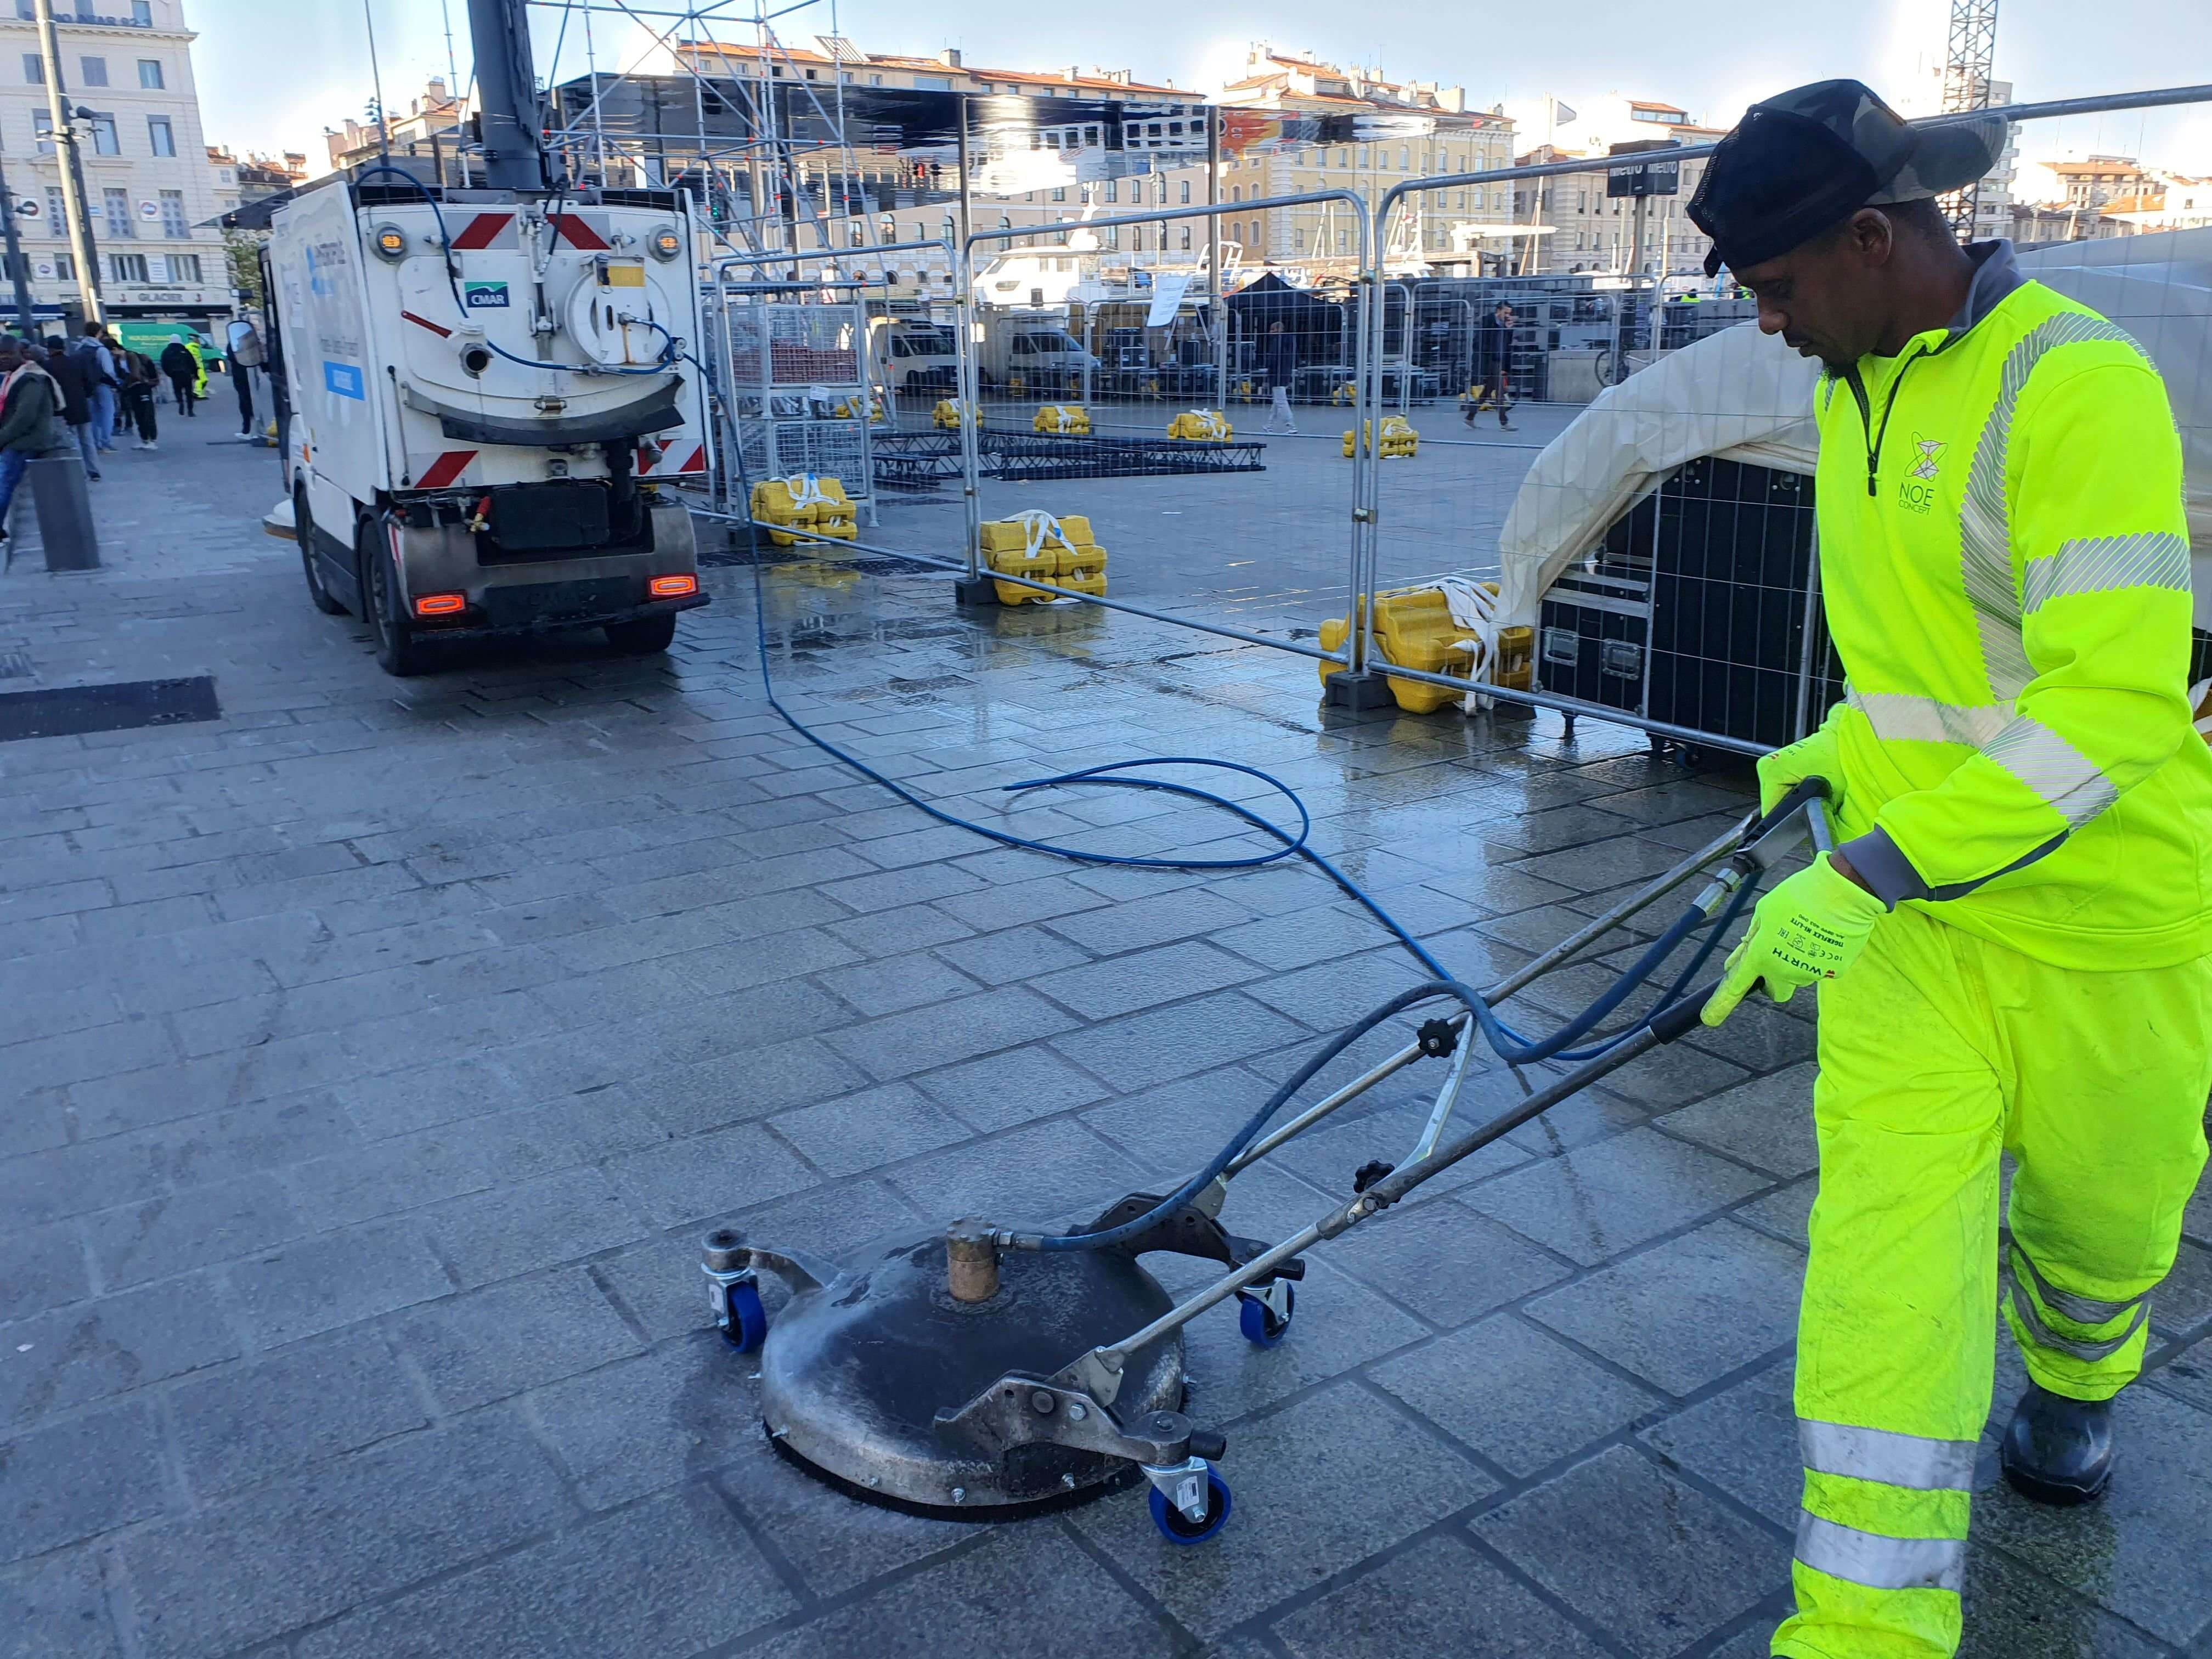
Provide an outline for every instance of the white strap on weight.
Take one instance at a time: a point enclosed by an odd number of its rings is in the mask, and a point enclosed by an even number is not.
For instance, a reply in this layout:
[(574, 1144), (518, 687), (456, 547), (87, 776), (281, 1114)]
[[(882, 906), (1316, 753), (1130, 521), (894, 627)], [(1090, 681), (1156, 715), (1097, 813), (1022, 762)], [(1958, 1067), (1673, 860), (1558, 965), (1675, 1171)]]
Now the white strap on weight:
[(810, 473), (793, 474), (783, 481), (795, 507), (830, 503), (833, 499), (822, 489), (817, 476)]
[[(1185, 421), (1187, 432), (1190, 437), (1205, 441), (1225, 441), (1229, 436), (1226, 420), (1220, 413), (1208, 410), (1192, 410), (1186, 413)], [(1194, 432), (1188, 429), (1193, 426), (1198, 428)]]
[(1056, 518), (1051, 513), (1040, 509), (1029, 509), (1015, 514), (1016, 521), (1024, 525), (1025, 538), (1024, 561), (1036, 561), (1048, 542), (1056, 541), (1066, 546), (1066, 539)]
[[(1446, 577), (1437, 584), (1456, 626), (1468, 629), (1471, 637), (1455, 641), (1455, 648), (1472, 651), (1469, 679), (1480, 681), (1492, 677), (1497, 657), (1498, 623), (1496, 597), (1486, 586), (1465, 578)], [(1492, 706), (1493, 699), (1472, 690), (1459, 700), (1462, 712), (1471, 714)]]

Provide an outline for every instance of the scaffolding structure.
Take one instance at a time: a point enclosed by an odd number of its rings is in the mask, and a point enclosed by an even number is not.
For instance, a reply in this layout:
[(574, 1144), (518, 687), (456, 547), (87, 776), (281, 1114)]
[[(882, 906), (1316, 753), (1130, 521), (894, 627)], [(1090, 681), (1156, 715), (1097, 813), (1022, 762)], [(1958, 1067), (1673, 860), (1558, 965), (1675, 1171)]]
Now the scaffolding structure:
[[(1944, 113), (1966, 113), (1990, 107), (1998, 0), (1952, 0), (1942, 76), (1942, 109)], [(1978, 204), (1979, 180), (1941, 198), (1941, 205), (1955, 236), (1963, 243), (1972, 238)]]

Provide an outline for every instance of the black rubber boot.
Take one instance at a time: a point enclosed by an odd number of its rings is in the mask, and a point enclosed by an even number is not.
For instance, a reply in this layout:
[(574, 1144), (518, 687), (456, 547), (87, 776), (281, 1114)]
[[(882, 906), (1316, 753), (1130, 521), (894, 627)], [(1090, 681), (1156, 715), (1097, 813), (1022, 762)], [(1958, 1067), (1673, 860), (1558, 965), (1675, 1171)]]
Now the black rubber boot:
[(2009, 1484), (2025, 1497), (2046, 1504), (2066, 1506), (2093, 1501), (2101, 1494), (2109, 1480), (2113, 1458), (2110, 1401), (2082, 1401), (2052, 1394), (2032, 1383), (2017, 1405), (2001, 1447), (2002, 1468)]

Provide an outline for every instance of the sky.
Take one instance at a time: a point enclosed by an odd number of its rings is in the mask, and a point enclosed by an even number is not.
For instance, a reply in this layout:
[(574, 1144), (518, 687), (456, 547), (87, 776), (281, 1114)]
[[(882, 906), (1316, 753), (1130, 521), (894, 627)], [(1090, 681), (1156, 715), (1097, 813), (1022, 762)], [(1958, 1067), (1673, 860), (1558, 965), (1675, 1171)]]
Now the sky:
[[(1942, 57), (1947, 0), (1844, 0), (1744, 10), (1735, 25), (1717, 13), (1613, 0), (1579, 0), (1559, 9), (1466, 0), (1413, 0), (1351, 9), (1338, 0), (1278, 0), (1246, 14), (1266, 34), (1221, 11), (1163, 0), (1114, 0), (1113, 5), (1038, 5), (1036, 0), (958, 0), (924, 9), (910, 0), (773, 0), (781, 38), (795, 45), (836, 31), (868, 50), (927, 54), (957, 46), (970, 64), (1030, 69), (1100, 64), (1205, 91), (1240, 73), (1249, 40), (1466, 88), (1472, 107), (1504, 104), (1539, 141), (1547, 94), (1579, 108), (1611, 94), (1674, 100), (1708, 124), (1726, 126), (1754, 98), (1803, 82), (1844, 75), (1863, 78), (1908, 113), (1926, 112), (1929, 67)], [(362, 114), (374, 93), (363, 0), (193, 0), (188, 15), (201, 34), (193, 52), (207, 141), (243, 150), (301, 149), (324, 166), (323, 128)], [(1995, 70), (2021, 102), (2212, 81), (2212, 37), (2201, 0), (2101, 0), (2087, 27), (2081, 0), (2002, 0)], [(2212, 105), (2034, 124), (2021, 136), (2023, 161), (2096, 152), (2129, 154), (2179, 172), (2212, 174)], [(467, 82), (466, 0), (368, 0), (386, 100), (397, 111), (453, 62)], [(538, 70), (565, 78), (585, 72), (582, 12), (532, 4)], [(653, 63), (651, 33), (603, 0), (591, 27), (592, 53), (602, 69)], [(729, 0), (714, 11), (714, 39), (750, 42), (754, 0)], [(679, 0), (629, 0), (629, 13), (664, 29)], [(449, 9), (454, 33), (449, 61), (444, 14)]]

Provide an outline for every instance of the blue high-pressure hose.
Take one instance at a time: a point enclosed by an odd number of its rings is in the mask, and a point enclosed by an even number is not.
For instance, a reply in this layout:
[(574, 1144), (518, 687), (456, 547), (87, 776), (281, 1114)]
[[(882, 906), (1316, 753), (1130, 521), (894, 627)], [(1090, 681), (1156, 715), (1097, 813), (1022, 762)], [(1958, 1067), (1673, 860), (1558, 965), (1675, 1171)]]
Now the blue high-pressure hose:
[[(1274, 851), (1233, 858), (1192, 860), (1103, 854), (1034, 839), (959, 817), (939, 807), (810, 729), (778, 698), (770, 666), (761, 562), (757, 546), (751, 557), (757, 652), (765, 696), (771, 708), (799, 737), (932, 817), (1003, 845), (1096, 865), (1148, 869), (1224, 870), (1257, 868), (1297, 855), (1310, 863), (1380, 921), (1433, 977), (1401, 993), (1334, 1036), (1273, 1093), (1206, 1166), (1144, 1214), (1101, 1231), (1042, 1237), (1036, 1247), (1046, 1252), (1104, 1249), (1128, 1241), (1196, 1195), (1218, 1177), (1288, 1102), (1328, 1063), (1388, 1019), (1419, 1003), (1443, 997), (1458, 1000), (1498, 1057), (1516, 1066), (1551, 1059), (1580, 1061), (1601, 1056), (1677, 1003), (1753, 893), (1755, 881), (1741, 882), (1692, 957), (1650, 1012), (1627, 1029), (1578, 1050), (1571, 1046), (1595, 1029), (1709, 920), (1700, 909), (1691, 907), (1589, 1006), (1547, 1037), (1531, 1041), (1505, 1024), (1476, 992), (1449, 973), (1424, 945), (1352, 878), (1309, 844), (1312, 817), (1291, 787), (1258, 768), (1213, 757), (1163, 757), (1103, 764), (1004, 786), (1011, 793), (1087, 781), (1173, 793), (1218, 806), (1283, 843)], [(1290, 802), (1299, 820), (1295, 835), (1235, 800), (1193, 786), (1158, 778), (1118, 775), (1135, 768), (1182, 764), (1239, 773), (1265, 782)]]

